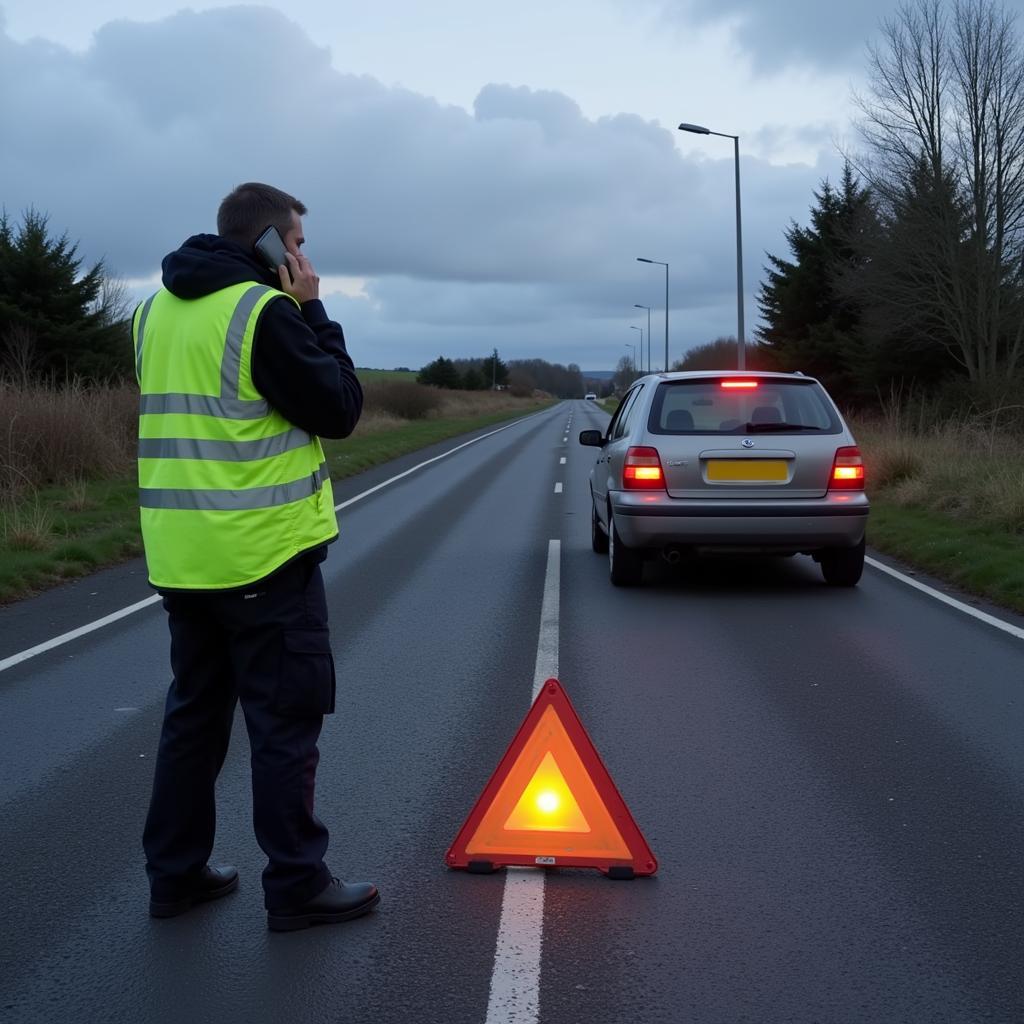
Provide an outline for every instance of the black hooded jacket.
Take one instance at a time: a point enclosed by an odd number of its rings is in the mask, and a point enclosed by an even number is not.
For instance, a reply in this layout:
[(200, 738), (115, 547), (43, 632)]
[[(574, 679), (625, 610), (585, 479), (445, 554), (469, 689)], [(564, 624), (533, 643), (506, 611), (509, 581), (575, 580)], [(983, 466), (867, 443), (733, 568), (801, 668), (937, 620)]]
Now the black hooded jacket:
[[(311, 300), (298, 307), (292, 300), (282, 297), (269, 301), (261, 313), (253, 343), (251, 367), (254, 385), (273, 407), (297, 427), (324, 438), (345, 438), (353, 431), (361, 414), (363, 395), (339, 324), (330, 320), (320, 300)], [(163, 259), (163, 283), (170, 292), (182, 299), (198, 298), (230, 286), (250, 281), (279, 287), (279, 279), (242, 246), (214, 234), (194, 235)]]

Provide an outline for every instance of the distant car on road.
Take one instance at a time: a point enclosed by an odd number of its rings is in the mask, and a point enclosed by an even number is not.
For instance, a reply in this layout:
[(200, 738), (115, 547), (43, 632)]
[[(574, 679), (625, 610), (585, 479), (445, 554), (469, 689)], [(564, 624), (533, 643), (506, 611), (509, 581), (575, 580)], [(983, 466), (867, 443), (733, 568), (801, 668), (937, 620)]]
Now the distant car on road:
[(587, 392), (584, 397), (587, 400), (597, 400), (597, 395), (593, 392)]
[(854, 586), (862, 574), (869, 503), (864, 490), (864, 465), (854, 437), (820, 382), (802, 374), (726, 371), (691, 371), (648, 375), (636, 381), (624, 395), (606, 431), (583, 430), (578, 442), (601, 449), (590, 475), (593, 550), (608, 555), (612, 584), (623, 586), (641, 583), (644, 558), (660, 553), (671, 563), (690, 553), (731, 552), (813, 555), (829, 585)]

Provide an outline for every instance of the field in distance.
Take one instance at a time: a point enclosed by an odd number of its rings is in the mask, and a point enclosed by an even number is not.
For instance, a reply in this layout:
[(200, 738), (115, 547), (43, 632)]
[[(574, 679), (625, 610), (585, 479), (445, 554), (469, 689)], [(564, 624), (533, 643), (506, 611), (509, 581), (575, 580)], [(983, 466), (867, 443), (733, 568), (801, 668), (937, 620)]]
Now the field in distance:
[(414, 370), (392, 370), (361, 368), (356, 367), (356, 374), (361, 382), (378, 381), (416, 381), (418, 372)]

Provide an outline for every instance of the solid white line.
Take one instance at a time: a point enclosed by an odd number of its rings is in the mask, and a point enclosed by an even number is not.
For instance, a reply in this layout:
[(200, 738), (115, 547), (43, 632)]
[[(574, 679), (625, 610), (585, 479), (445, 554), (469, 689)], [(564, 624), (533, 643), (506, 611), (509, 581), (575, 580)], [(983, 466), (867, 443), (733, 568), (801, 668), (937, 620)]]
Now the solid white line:
[(103, 627), (160, 601), (161, 597), (157, 594), (108, 615), (100, 619), (4, 659), (0, 661), (0, 671), (4, 671), (29, 659)]
[(554, 493), (557, 494), (562, 493), (563, 487), (562, 482), (556, 482), (554, 486)]
[[(540, 1019), (539, 990), (545, 877), (542, 870), (507, 868), (486, 1020), (486, 1024), (535, 1024)], [(548, 557), (532, 693), (534, 701), (546, 679), (558, 676), (560, 566), (560, 540), (549, 540)]]
[(1003, 631), (1019, 639), (1024, 639), (1024, 629), (1006, 622), (963, 603), (909, 577), (874, 559), (867, 557), (865, 562), (875, 568), (940, 601), (987, 624)]
[[(16, 654), (0, 661), (0, 672), (101, 628), (151, 605), (161, 600), (160, 595), (155, 595), (121, 609), (102, 618)], [(548, 410), (543, 411), (520, 419), (466, 442), (421, 463), (335, 506), (335, 512), (345, 508), (422, 468), (476, 443), (543, 414)]]
[(348, 507), (384, 488), (402, 479), (419, 470), (451, 455), (463, 449), (536, 417), (544, 414), (546, 410), (520, 419), (468, 441), (416, 465), (405, 471), (335, 506), (336, 512)]

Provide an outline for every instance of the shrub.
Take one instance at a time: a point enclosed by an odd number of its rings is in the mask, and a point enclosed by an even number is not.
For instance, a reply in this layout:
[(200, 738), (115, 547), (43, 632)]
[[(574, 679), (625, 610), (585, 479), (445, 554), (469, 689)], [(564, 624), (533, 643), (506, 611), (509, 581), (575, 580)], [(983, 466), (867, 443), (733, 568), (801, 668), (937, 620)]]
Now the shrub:
[(408, 381), (370, 381), (363, 385), (364, 395), (364, 409), (368, 412), (380, 411), (407, 420), (423, 419), (442, 406), (443, 397), (436, 389)]

